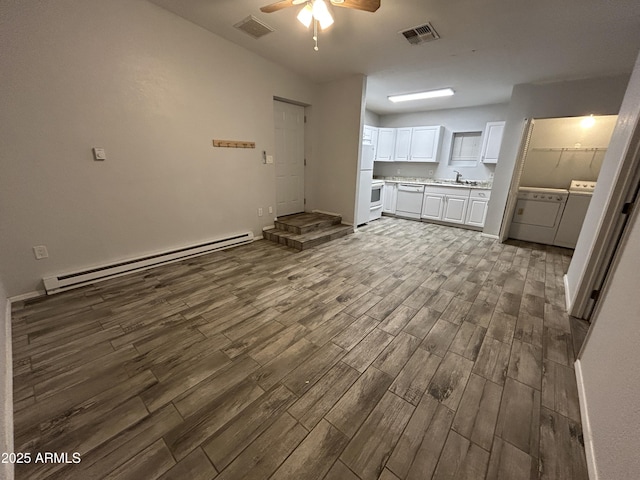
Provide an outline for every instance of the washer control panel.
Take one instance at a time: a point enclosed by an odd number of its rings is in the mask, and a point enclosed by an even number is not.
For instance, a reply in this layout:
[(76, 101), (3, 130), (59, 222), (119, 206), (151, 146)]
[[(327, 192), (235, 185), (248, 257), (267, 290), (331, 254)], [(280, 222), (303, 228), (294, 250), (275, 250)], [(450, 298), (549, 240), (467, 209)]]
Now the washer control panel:
[(518, 193), (518, 198), (532, 200), (548, 202), (562, 202), (566, 201), (568, 195), (568, 191), (563, 189), (528, 187), (520, 187)]
[(595, 190), (596, 182), (594, 181), (572, 180), (570, 188), (570, 192), (576, 192), (591, 193)]

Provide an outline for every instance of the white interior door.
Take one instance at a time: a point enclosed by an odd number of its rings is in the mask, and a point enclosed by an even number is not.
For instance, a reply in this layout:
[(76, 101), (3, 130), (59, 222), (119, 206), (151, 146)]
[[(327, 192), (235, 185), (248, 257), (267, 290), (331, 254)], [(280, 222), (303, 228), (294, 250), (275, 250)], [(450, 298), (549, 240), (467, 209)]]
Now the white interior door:
[(282, 216), (297, 213), (304, 211), (304, 107), (274, 100), (275, 150), (276, 196), (276, 212), (278, 216)]

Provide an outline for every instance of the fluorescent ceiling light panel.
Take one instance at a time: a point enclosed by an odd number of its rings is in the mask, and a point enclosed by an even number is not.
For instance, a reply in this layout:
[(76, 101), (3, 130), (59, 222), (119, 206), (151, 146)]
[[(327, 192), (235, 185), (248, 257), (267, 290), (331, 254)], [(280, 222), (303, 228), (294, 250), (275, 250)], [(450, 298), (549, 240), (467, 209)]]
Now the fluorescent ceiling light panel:
[(443, 88), (445, 89), (433, 90), (429, 91), (398, 95), (389, 96), (388, 99), (394, 103), (399, 102), (416, 100), (434, 98), (439, 97), (450, 96), (454, 95), (454, 91), (450, 88)]

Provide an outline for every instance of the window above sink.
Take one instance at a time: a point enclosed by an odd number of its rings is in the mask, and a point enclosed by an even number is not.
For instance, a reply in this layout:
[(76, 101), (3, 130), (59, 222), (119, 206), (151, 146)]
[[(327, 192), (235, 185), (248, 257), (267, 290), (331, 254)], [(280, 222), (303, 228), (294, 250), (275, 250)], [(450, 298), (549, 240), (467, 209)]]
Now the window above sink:
[(452, 137), (451, 150), (449, 161), (449, 165), (453, 167), (474, 167), (478, 165), (478, 161), (482, 145), (482, 131), (471, 131), (469, 132), (454, 132)]

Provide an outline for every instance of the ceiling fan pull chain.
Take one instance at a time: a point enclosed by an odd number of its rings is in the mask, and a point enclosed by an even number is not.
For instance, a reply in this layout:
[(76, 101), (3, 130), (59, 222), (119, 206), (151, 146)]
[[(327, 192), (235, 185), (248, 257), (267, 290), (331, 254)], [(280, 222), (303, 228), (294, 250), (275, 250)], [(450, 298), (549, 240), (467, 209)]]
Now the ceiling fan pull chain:
[(319, 50), (318, 45), (318, 20), (314, 18), (314, 32), (313, 39), (315, 42), (314, 51), (318, 51)]

